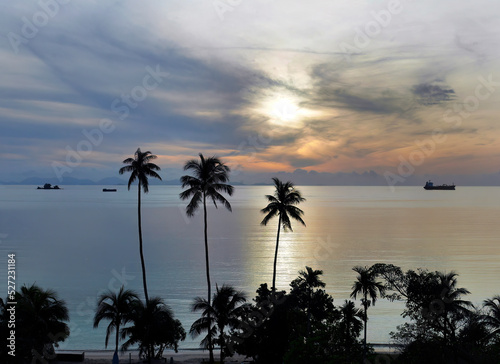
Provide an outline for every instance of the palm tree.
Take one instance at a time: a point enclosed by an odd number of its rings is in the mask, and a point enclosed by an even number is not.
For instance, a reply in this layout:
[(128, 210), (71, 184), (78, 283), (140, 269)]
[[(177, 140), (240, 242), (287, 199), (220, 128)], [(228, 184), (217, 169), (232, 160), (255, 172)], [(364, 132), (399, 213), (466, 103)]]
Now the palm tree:
[(323, 288), (327, 285), (319, 278), (323, 274), (323, 270), (314, 270), (310, 267), (306, 266), (306, 271), (299, 271), (299, 277), (294, 280), (290, 285), (296, 289), (303, 289), (307, 298), (307, 337), (309, 337), (311, 329), (311, 305), (313, 298), (314, 288)]
[(168, 307), (160, 297), (153, 297), (145, 303), (140, 300), (134, 300), (131, 306), (129, 318), (133, 325), (125, 327), (121, 331), (121, 335), (122, 339), (128, 338), (122, 345), (121, 350), (125, 351), (132, 346), (139, 345), (139, 355), (146, 358), (150, 363), (152, 358), (161, 359), (164, 350), (168, 348), (174, 349), (177, 353), (178, 346), (178, 342), (185, 339), (186, 334), (179, 320), (175, 319), (169, 305)]
[(437, 272), (437, 278), (439, 293), (438, 299), (442, 310), (441, 316), (443, 317), (443, 336), (446, 344), (448, 339), (448, 333), (451, 334), (453, 342), (455, 340), (456, 326), (456, 322), (470, 314), (469, 308), (474, 307), (472, 303), (469, 301), (462, 300), (461, 297), (470, 293), (466, 288), (457, 288), (457, 280), (458, 274), (452, 271), (449, 273)]
[[(201, 345), (205, 347), (209, 342), (208, 337), (215, 338), (218, 333), (217, 342), (220, 347), (220, 363), (223, 364), (225, 356), (225, 352), (227, 340), (227, 335), (225, 332), (226, 327), (233, 328), (237, 327), (240, 322), (239, 318), (242, 312), (242, 304), (247, 301), (244, 293), (240, 291), (236, 291), (232, 286), (224, 285), (220, 289), (216, 285), (216, 293), (214, 294), (212, 304), (209, 304), (204, 298), (196, 297), (192, 307), (192, 311), (202, 311), (202, 317), (194, 322), (191, 327), (190, 332), (193, 338), (198, 336), (203, 332), (207, 332), (207, 336), (202, 340)], [(215, 320), (215, 326), (210, 324), (209, 316)]]
[(305, 201), (300, 192), (296, 190), (293, 183), (289, 181), (284, 183), (277, 178), (273, 178), (275, 189), (274, 195), (265, 195), (269, 203), (261, 212), (267, 214), (260, 224), (265, 226), (273, 217), (278, 216), (278, 227), (276, 244), (273, 271), (272, 291), (274, 293), (276, 289), (275, 285), (277, 260), (281, 225), (285, 231), (289, 230), (293, 232), (291, 224), (290, 217), (298, 221), (305, 226), (305, 223), (302, 218), (303, 212), (301, 209), (295, 206), (301, 202)]
[(128, 183), (128, 191), (132, 183), (136, 180), (138, 181), (138, 221), (139, 239), (140, 255), (142, 270), (144, 292), (146, 301), (148, 301), (148, 297), (145, 265), (143, 251), (142, 229), (141, 218), (141, 186), (144, 193), (149, 193), (149, 184), (148, 177), (157, 178), (161, 180), (161, 177), (154, 171), (158, 171), (161, 169), (157, 165), (151, 162), (151, 160), (156, 159), (157, 155), (152, 155), (150, 151), (142, 152), (139, 147), (134, 155), (134, 158), (127, 158), (122, 162), (127, 165), (119, 169), (119, 174), (123, 174), (126, 172), (131, 172), (131, 173)]
[(360, 333), (363, 326), (363, 318), (364, 318), (362, 310), (356, 308), (354, 302), (349, 300), (345, 300), (344, 304), (340, 308), (339, 312), (340, 314), (340, 318), (339, 322), (341, 331), (344, 336), (344, 340), (349, 341), (356, 338)]
[(382, 282), (376, 282), (377, 275), (376, 272), (371, 269), (366, 267), (357, 266), (352, 269), (358, 273), (357, 279), (352, 287), (353, 290), (350, 296), (356, 299), (357, 294), (361, 294), (363, 297), (361, 300), (364, 308), (364, 312), (363, 316), (364, 326), (363, 353), (363, 363), (366, 357), (366, 348), (367, 326), (367, 319), (368, 321), (367, 312), (368, 308), (371, 304), (375, 305), (378, 295), (383, 296), (385, 293), (385, 287)]
[(489, 311), (487, 316), (485, 318), (486, 323), (492, 330), (491, 335), (495, 335), (500, 333), (500, 295), (495, 295), (492, 299), (488, 299), (483, 302), (483, 306)]
[[(179, 195), (182, 200), (191, 199), (186, 209), (186, 214), (192, 218), (202, 203), (203, 204), (204, 218), (204, 233), (206, 276), (208, 289), (207, 302), (210, 307), (211, 295), (211, 287), (209, 263), (207, 221), (207, 199), (211, 200), (217, 209), (217, 203), (220, 203), (230, 211), (232, 211), (230, 203), (220, 192), (227, 193), (230, 197), (233, 193), (234, 187), (228, 184), (230, 168), (223, 163), (216, 156), (206, 158), (200, 153), (200, 160), (189, 160), (184, 167), (184, 171), (191, 170), (195, 176), (186, 175), (181, 177), (182, 188), (189, 187)], [(214, 362), (213, 355), (212, 340), (209, 334), (208, 339), (208, 348), (210, 356), (210, 363)], [(210, 322), (210, 313), (207, 318)]]
[(130, 316), (131, 308), (135, 301), (139, 300), (139, 299), (136, 293), (130, 290), (125, 290), (123, 285), (117, 293), (110, 290), (100, 295), (98, 300), (96, 314), (95, 312), (93, 327), (97, 328), (102, 319), (111, 321), (110, 322), (106, 330), (105, 347), (107, 347), (110, 335), (114, 330), (116, 331), (115, 346), (115, 355), (117, 356), (119, 340), (120, 326), (130, 322)]
[(319, 278), (323, 274), (323, 270), (314, 270), (310, 267), (306, 266), (306, 270), (299, 271), (299, 277), (293, 281), (299, 286), (303, 286), (308, 293), (312, 292), (314, 288), (323, 288), (327, 285)]
[(59, 299), (55, 291), (51, 290), (45, 290), (33, 284), (29, 287), (25, 286), (21, 288), (20, 292), (16, 292), (16, 330), (18, 346), (17, 351), (20, 357), (25, 356), (31, 362), (32, 356), (35, 362), (44, 357), (53, 351), (53, 345), (57, 346), (59, 341), (63, 341), (69, 334), (69, 326), (63, 322), (69, 320), (68, 310), (64, 301)]

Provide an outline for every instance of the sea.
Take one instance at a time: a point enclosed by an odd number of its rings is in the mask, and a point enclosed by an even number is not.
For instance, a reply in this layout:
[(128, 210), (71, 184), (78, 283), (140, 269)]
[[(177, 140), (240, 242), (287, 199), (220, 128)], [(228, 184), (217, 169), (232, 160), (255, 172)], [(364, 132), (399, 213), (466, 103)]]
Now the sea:
[[(293, 231), (281, 232), (277, 271), (277, 289), (289, 290), (289, 284), (306, 266), (322, 270), (327, 292), (333, 296), (335, 305), (342, 305), (350, 295), (357, 274), (351, 268), (379, 263), (395, 264), (406, 270), (419, 268), (459, 273), (458, 286), (466, 288), (472, 293), (466, 297), (478, 306), (486, 299), (500, 293), (500, 187), (459, 187), (454, 191), (425, 191), (421, 186), (390, 188), (386, 187), (334, 186), (297, 186), (307, 200), (299, 206), (304, 212), (305, 227), (293, 221)], [(122, 285), (143, 294), (137, 226), (137, 185), (128, 190), (126, 186), (62, 186), (63, 190), (37, 190), (35, 186), (0, 186), (0, 277), (1, 297), (7, 297), (7, 254), (15, 254), (16, 286), (36, 284), (46, 289), (53, 289), (66, 304), (70, 314), (70, 336), (59, 348), (66, 350), (104, 350), (106, 321), (95, 330), (92, 325), (98, 296), (108, 289), (117, 290)], [(193, 298), (206, 296), (206, 286), (202, 213), (188, 219), (185, 213), (186, 201), (179, 200), (180, 186), (150, 186), (150, 193), (142, 195), (143, 236), (149, 295), (163, 298), (187, 331), (199, 315), (190, 311)], [(265, 194), (273, 194), (273, 186), (236, 186), (234, 195), (229, 198), (233, 212), (212, 206), (208, 210), (208, 229), (212, 286), (229, 284), (245, 292), (251, 301), (261, 283), (271, 283), (278, 220), (271, 220), (267, 226), (260, 225), (263, 215), (260, 211), (266, 204)], [(404, 320), (401, 316), (405, 303), (380, 299), (369, 309), (368, 342), (390, 343), (390, 335)], [(188, 336), (180, 348), (198, 348), (199, 340)], [(102, 192), (102, 188), (117, 188), (117, 192)]]

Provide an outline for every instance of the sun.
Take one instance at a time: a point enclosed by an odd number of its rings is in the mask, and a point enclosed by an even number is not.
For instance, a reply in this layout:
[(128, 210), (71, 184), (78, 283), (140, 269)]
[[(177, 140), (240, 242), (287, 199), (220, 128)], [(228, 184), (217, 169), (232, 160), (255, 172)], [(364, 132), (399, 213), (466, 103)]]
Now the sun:
[(301, 109), (299, 105), (298, 101), (288, 96), (274, 96), (267, 99), (263, 104), (261, 110), (269, 119), (272, 124), (284, 126), (288, 126), (293, 127), (300, 123), (301, 119)]
[(292, 94), (280, 93), (272, 93), (267, 95), (259, 102), (259, 106), (255, 110), (268, 118), (269, 123), (276, 126), (292, 128), (302, 128), (306, 120), (313, 117), (317, 117), (326, 114), (321, 110), (313, 110), (308, 108), (300, 97)]
[(295, 102), (288, 98), (280, 98), (273, 102), (272, 107), (272, 112), (277, 119), (282, 121), (287, 122), (293, 121), (298, 118), (300, 108)]

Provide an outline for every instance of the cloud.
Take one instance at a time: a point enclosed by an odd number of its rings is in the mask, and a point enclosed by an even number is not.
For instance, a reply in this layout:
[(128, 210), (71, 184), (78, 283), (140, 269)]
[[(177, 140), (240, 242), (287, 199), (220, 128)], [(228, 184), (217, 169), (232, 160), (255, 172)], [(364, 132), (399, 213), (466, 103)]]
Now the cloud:
[[(64, 159), (67, 147), (75, 148), (83, 137), (82, 131), (97, 127), (101, 118), (110, 118), (116, 127), (85, 161), (98, 173), (114, 173), (117, 164), (139, 146), (158, 152), (169, 168), (179, 168), (183, 159), (206, 150), (240, 163), (253, 170), (277, 168), (289, 171), (297, 169), (325, 171), (382, 169), (417, 138), (422, 138), (437, 127), (445, 128), (453, 141), (470, 155), (483, 156), (480, 148), (498, 145), (500, 132), (493, 120), (498, 111), (496, 91), (459, 129), (443, 124), (443, 110), (474, 92), (479, 75), (493, 74), (498, 67), (500, 26), (493, 15), (499, 6), (482, 0), (473, 4), (463, 1), (456, 1), (453, 7), (429, 1), (405, 2), (402, 11), (349, 62), (338, 51), (340, 42), (353, 40), (356, 27), (363, 27), (387, 6), (385, 2), (352, 2), (348, 4), (315, 0), (305, 5), (300, 1), (242, 2), (221, 21), (210, 2), (173, 0), (161, 4), (155, 1), (124, 2), (106, 1), (74, 1), (61, 8), (60, 12), (15, 54), (7, 40), (0, 44), (3, 74), (0, 84), (0, 108), (2, 128), (0, 149), (10, 173), (45, 168), (50, 172), (50, 162)], [(115, 100), (122, 100), (141, 84), (147, 68), (158, 66), (170, 75), (124, 116), (111, 108)], [(39, 9), (37, 3), (2, 7), (0, 34), (21, 33), (23, 15), (29, 18)], [(290, 115), (275, 115), (276, 100), (290, 100)]]
[(455, 97), (455, 90), (451, 89), (444, 88), (436, 84), (424, 83), (426, 84), (420, 84), (413, 86), (411, 91), (416, 97), (417, 102), (421, 105), (427, 106), (441, 104), (453, 100)]

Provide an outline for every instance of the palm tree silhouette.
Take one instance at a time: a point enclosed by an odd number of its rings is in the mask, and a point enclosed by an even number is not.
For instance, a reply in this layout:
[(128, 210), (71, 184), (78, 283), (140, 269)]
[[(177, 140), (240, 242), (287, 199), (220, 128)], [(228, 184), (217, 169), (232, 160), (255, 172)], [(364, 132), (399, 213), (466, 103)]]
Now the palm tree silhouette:
[(463, 318), (470, 313), (469, 309), (475, 306), (469, 301), (462, 300), (461, 297), (470, 293), (466, 288), (457, 288), (457, 280), (458, 274), (452, 270), (450, 273), (437, 272), (437, 279), (438, 283), (439, 297), (435, 300), (433, 302), (437, 301), (443, 318), (443, 324), (442, 329), (445, 342), (447, 343), (449, 333), (452, 337), (453, 341), (455, 338), (457, 318)]
[(371, 304), (375, 305), (378, 295), (383, 296), (385, 293), (385, 286), (380, 282), (376, 282), (377, 274), (372, 269), (365, 267), (357, 266), (352, 269), (358, 273), (357, 279), (352, 287), (353, 290), (350, 296), (356, 299), (357, 294), (361, 294), (364, 297), (361, 299), (364, 309), (363, 317), (364, 325), (363, 354), (363, 363), (366, 357), (366, 348), (367, 326), (367, 319), (368, 321), (367, 312), (368, 308)]
[(47, 345), (56, 346), (58, 341), (63, 341), (69, 334), (69, 328), (67, 324), (62, 321), (69, 321), (68, 310), (64, 301), (59, 299), (55, 291), (49, 289), (45, 290), (34, 284), (28, 287), (22, 286), (20, 292), (16, 292), (16, 317), (17, 351), (20, 357), (26, 355), (29, 362), (33, 361), (37, 361), (35, 356), (44, 356), (47, 349)]
[(274, 262), (273, 271), (272, 292), (274, 293), (276, 289), (275, 285), (277, 260), (281, 225), (285, 231), (289, 230), (293, 232), (291, 224), (290, 217), (298, 221), (303, 225), (306, 225), (302, 218), (303, 212), (301, 209), (295, 206), (301, 202), (305, 201), (300, 192), (296, 190), (293, 183), (289, 181), (284, 183), (277, 178), (273, 178), (275, 189), (274, 195), (266, 195), (269, 204), (260, 211), (266, 215), (260, 224), (265, 226), (273, 217), (278, 216), (278, 227)]
[(323, 270), (314, 270), (310, 267), (306, 266), (306, 270), (304, 272), (303, 270), (299, 271), (299, 277), (297, 278), (291, 283), (292, 287), (296, 287), (304, 290), (307, 298), (307, 333), (306, 337), (310, 337), (311, 325), (311, 319), (312, 315), (311, 310), (312, 309), (311, 304), (313, 300), (313, 294), (315, 288), (323, 288), (327, 285), (319, 278), (323, 274)]
[(319, 278), (323, 274), (323, 270), (314, 270), (310, 267), (306, 266), (306, 270), (299, 271), (299, 277), (294, 281), (299, 285), (304, 287), (308, 293), (313, 291), (314, 288), (323, 288), (327, 285)]
[[(237, 327), (240, 322), (239, 318), (242, 312), (242, 304), (247, 301), (244, 293), (240, 291), (236, 291), (232, 286), (224, 285), (220, 289), (216, 285), (216, 292), (213, 297), (212, 305), (203, 298), (197, 297), (192, 306), (192, 312), (201, 311), (202, 317), (194, 322), (191, 327), (190, 333), (193, 338), (198, 336), (203, 332), (207, 332), (207, 336), (202, 340), (201, 345), (205, 347), (209, 342), (208, 337), (215, 338), (218, 333), (217, 342), (220, 347), (220, 363), (224, 364), (225, 352), (227, 345), (227, 335), (225, 332), (226, 327), (233, 328)], [(207, 318), (212, 316), (216, 324), (211, 326), (211, 321)]]
[(97, 304), (97, 309), (94, 318), (93, 328), (97, 328), (99, 324), (102, 320), (109, 320), (110, 322), (106, 330), (105, 347), (107, 347), (109, 341), (109, 337), (114, 330), (116, 331), (115, 346), (115, 355), (117, 356), (119, 340), (120, 326), (124, 325), (130, 321), (130, 314), (132, 305), (139, 299), (136, 293), (130, 290), (125, 290), (123, 285), (117, 293), (110, 290), (100, 295)]
[(495, 295), (492, 299), (488, 299), (483, 302), (483, 306), (488, 310), (488, 315), (485, 316), (485, 322), (492, 330), (490, 335), (495, 335), (500, 333), (500, 295)]
[(362, 310), (356, 308), (354, 302), (349, 300), (345, 300), (344, 304), (339, 308), (340, 318), (339, 322), (340, 324), (340, 328), (346, 342), (353, 343), (351, 339), (355, 339), (359, 334), (363, 326), (363, 320), (364, 316)]
[(142, 271), (144, 291), (146, 301), (149, 301), (147, 287), (146, 272), (143, 251), (142, 229), (141, 218), (141, 186), (144, 193), (149, 193), (149, 184), (148, 177), (157, 178), (161, 180), (161, 177), (154, 171), (158, 171), (161, 169), (157, 165), (151, 162), (151, 160), (156, 159), (157, 155), (152, 155), (150, 151), (142, 152), (139, 147), (134, 155), (134, 158), (128, 158), (123, 161), (126, 166), (120, 168), (119, 173), (120, 175), (130, 171), (131, 173), (128, 183), (128, 191), (132, 183), (136, 180), (138, 181), (138, 221), (139, 239), (140, 255)]
[[(211, 200), (217, 209), (217, 203), (220, 203), (230, 211), (232, 211), (230, 203), (220, 192), (227, 193), (230, 197), (233, 193), (234, 187), (228, 184), (230, 168), (223, 163), (216, 156), (206, 158), (200, 153), (200, 160), (189, 160), (184, 167), (185, 171), (191, 170), (195, 176), (187, 175), (181, 177), (182, 188), (188, 187), (186, 190), (180, 193), (180, 198), (184, 200), (192, 198), (186, 208), (186, 212), (189, 217), (193, 217), (198, 208), (203, 204), (204, 218), (204, 236), (205, 252), (206, 274), (208, 290), (207, 302), (210, 307), (211, 299), (211, 288), (209, 262), (207, 216), (207, 199)], [(208, 347), (210, 359), (210, 363), (214, 362), (213, 355), (212, 339), (210, 335), (208, 337)], [(210, 312), (207, 318), (210, 322)]]
[(131, 304), (129, 318), (133, 325), (125, 327), (121, 331), (121, 335), (122, 339), (128, 338), (122, 345), (121, 350), (125, 351), (132, 346), (139, 345), (139, 357), (145, 357), (150, 364), (152, 358), (160, 359), (164, 349), (169, 348), (173, 349), (177, 352), (178, 346), (178, 342), (184, 340), (186, 335), (179, 320), (174, 318), (171, 308), (159, 297), (153, 297), (145, 303), (140, 300), (136, 300)]

